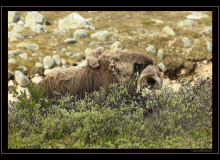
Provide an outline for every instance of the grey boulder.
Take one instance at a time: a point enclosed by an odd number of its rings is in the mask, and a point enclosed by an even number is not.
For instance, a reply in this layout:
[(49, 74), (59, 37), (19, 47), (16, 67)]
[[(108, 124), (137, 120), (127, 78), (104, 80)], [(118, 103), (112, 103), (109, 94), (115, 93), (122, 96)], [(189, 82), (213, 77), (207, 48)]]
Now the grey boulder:
[(15, 79), (16, 81), (21, 87), (25, 87), (29, 82), (30, 84), (30, 80), (20, 71), (15, 71)]

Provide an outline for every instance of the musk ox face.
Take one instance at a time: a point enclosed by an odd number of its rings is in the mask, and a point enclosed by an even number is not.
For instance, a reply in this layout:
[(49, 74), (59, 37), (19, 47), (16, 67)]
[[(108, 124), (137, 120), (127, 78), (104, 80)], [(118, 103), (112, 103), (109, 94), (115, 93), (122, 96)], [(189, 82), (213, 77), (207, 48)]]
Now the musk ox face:
[(150, 86), (150, 89), (154, 91), (155, 90), (160, 90), (162, 88), (163, 80), (160, 76), (160, 73), (159, 68), (153, 65), (148, 65), (141, 73), (139, 78), (138, 80), (136, 93), (134, 94), (138, 94), (140, 91), (142, 89), (148, 86)]

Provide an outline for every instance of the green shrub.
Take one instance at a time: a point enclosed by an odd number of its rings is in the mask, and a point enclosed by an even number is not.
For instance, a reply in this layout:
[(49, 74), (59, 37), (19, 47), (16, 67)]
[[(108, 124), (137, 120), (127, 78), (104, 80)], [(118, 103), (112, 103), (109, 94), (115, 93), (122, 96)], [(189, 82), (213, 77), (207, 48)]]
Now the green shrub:
[(146, 88), (138, 95), (133, 97), (128, 94), (127, 90), (118, 84), (113, 84), (109, 86), (110, 94), (105, 97), (105, 90), (102, 88), (89, 94), (87, 92), (84, 99), (77, 100), (77, 96), (66, 95), (62, 96), (57, 92), (58, 98), (49, 100), (43, 97), (43, 88), (36, 89), (32, 83), (28, 87), (31, 96), (27, 99), (25, 93), (18, 94), (15, 90), (14, 94), (20, 100), (15, 103), (10, 102), (10, 105), (8, 115), (8, 148), (101, 148), (105, 149), (110, 148), (115, 149), (172, 148), (203, 148), (208, 149), (212, 148), (212, 79), (199, 79), (194, 86), (187, 82), (177, 93), (171, 89), (166, 87), (160, 91), (153, 92)]

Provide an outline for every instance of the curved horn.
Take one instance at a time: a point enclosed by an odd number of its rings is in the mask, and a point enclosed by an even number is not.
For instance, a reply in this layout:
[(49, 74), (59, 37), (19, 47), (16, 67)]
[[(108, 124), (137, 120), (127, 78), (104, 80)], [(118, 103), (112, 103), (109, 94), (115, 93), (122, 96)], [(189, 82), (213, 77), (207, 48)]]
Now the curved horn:
[(141, 88), (141, 84), (143, 80), (148, 78), (149, 77), (153, 78), (159, 85), (161, 88), (162, 84), (162, 81), (160, 77), (159, 78), (160, 74), (158, 67), (157, 69), (156, 66), (148, 65), (150, 66), (148, 66), (142, 71), (139, 79), (138, 80), (137, 85), (137, 89), (135, 95), (139, 93)]

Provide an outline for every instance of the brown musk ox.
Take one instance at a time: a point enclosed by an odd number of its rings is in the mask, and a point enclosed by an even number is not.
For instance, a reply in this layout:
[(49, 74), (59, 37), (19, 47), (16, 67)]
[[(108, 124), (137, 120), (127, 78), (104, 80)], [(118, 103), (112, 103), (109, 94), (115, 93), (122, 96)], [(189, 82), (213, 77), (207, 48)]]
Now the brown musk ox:
[[(160, 75), (159, 68), (154, 65), (154, 59), (149, 56), (148, 55), (133, 51), (117, 50), (118, 51), (104, 53), (104, 47), (97, 47), (97, 49), (91, 51), (87, 56), (86, 61), (82, 64), (78, 66), (66, 68), (67, 69), (54, 68), (52, 72), (45, 77), (38, 85), (38, 87), (41, 86), (45, 88), (44, 97), (51, 98), (55, 97), (54, 91), (61, 93), (61, 95), (65, 95), (67, 92), (72, 95), (77, 95), (78, 98), (84, 98), (85, 92), (89, 93), (95, 91), (99, 91), (100, 87), (104, 88), (107, 94), (109, 93), (109, 85), (115, 83), (119, 83), (128, 90), (128, 93), (132, 95), (139, 93), (141, 89), (147, 85), (151, 84), (153, 90), (156, 89), (161, 89), (163, 81)], [(135, 73), (140, 73), (140, 77), (136, 86), (134, 82), (136, 78)]]

